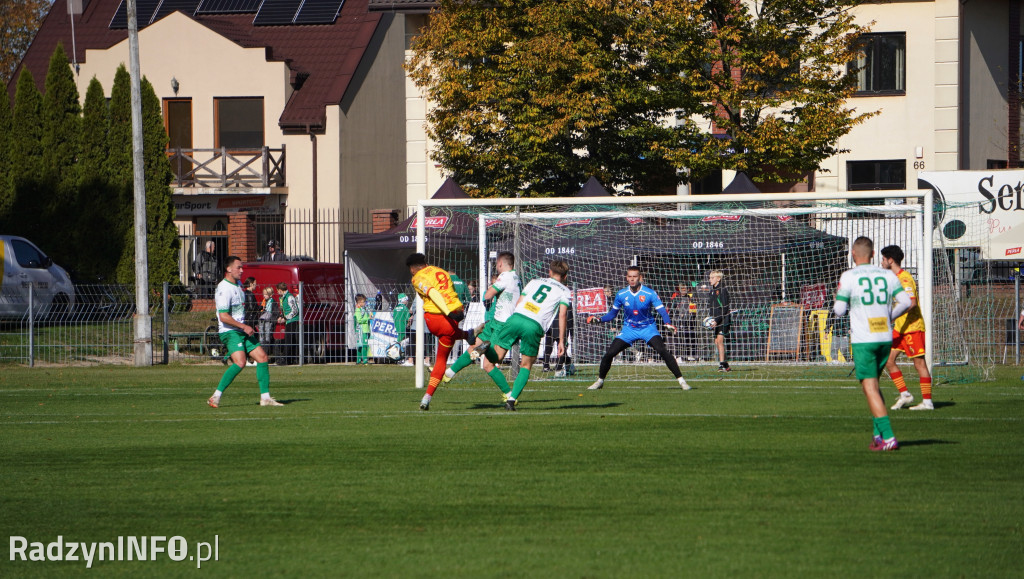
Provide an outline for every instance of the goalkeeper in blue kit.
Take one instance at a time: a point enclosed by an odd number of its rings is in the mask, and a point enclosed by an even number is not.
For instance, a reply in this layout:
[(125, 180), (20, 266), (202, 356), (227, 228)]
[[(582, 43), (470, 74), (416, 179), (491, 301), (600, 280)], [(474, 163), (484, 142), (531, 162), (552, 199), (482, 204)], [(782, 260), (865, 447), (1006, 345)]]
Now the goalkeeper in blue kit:
[(626, 277), (629, 287), (619, 290), (609, 311), (600, 318), (593, 316), (587, 318), (587, 324), (611, 322), (618, 316), (619, 310), (623, 311), (623, 329), (613, 340), (600, 363), (599, 377), (588, 389), (594, 390), (601, 389), (615, 356), (627, 349), (637, 340), (643, 340), (659, 354), (683, 390), (691, 389), (682, 375), (677, 362), (668, 350), (664, 341), (657, 328), (655, 312), (659, 314), (666, 329), (673, 333), (677, 330), (672, 324), (666, 309), (656, 292), (641, 283), (641, 272), (638, 266), (629, 266)]

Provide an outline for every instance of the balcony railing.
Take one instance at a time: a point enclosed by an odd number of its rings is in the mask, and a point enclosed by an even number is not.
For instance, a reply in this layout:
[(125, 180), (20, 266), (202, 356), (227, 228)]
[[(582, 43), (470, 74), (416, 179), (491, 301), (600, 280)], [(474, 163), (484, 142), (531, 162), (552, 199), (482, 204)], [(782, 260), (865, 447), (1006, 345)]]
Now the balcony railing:
[(224, 148), (195, 149), (171, 148), (167, 150), (172, 170), (175, 176), (172, 186), (181, 187), (225, 188), (285, 187), (286, 183), (285, 162), (285, 147), (282, 143), (281, 149), (273, 149), (265, 146), (257, 150), (237, 150)]

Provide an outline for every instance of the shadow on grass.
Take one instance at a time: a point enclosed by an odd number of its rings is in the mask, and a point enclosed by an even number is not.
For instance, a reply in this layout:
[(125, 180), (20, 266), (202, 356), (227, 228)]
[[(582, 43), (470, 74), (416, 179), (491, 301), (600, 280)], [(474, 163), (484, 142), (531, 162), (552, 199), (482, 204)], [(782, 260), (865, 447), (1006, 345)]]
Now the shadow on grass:
[[(278, 399), (276, 400), (282, 404), (287, 405), (294, 403), (303, 402), (308, 402), (313, 399), (307, 398), (295, 398), (293, 399)], [(255, 405), (259, 405), (258, 401)]]
[(960, 444), (959, 442), (939, 439), (924, 439), (920, 440), (900, 441), (899, 447), (922, 446), (944, 444)]

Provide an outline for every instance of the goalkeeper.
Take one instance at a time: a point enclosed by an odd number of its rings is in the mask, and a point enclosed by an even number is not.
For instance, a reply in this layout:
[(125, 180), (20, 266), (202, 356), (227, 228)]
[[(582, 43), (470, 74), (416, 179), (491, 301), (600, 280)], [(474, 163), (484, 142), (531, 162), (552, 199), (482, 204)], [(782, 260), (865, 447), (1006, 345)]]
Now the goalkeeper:
[(450, 274), (443, 269), (427, 264), (425, 255), (421, 253), (414, 253), (407, 258), (406, 263), (412, 275), (412, 284), (418, 295), (422, 298), (425, 323), (431, 334), (437, 337), (436, 359), (431, 373), (427, 391), (420, 403), (421, 410), (428, 410), (431, 399), (441, 381), (447, 366), (447, 360), (456, 340), (465, 339), (472, 344), (474, 340), (473, 331), (463, 331), (458, 325), (465, 317), (463, 305), (457, 296)]
[(594, 390), (601, 389), (615, 356), (627, 349), (637, 340), (643, 340), (661, 356), (669, 370), (673, 373), (682, 389), (689, 391), (690, 387), (682, 376), (676, 360), (669, 352), (662, 337), (658, 331), (654, 315), (656, 311), (661, 317), (666, 329), (674, 333), (677, 329), (672, 325), (666, 309), (656, 292), (647, 286), (642, 285), (640, 267), (630, 266), (627, 270), (626, 280), (630, 286), (619, 291), (609, 311), (600, 318), (590, 315), (587, 319), (588, 324), (609, 322), (617, 318), (620, 308), (624, 313), (622, 330), (613, 340), (600, 363), (599, 378), (587, 389)]

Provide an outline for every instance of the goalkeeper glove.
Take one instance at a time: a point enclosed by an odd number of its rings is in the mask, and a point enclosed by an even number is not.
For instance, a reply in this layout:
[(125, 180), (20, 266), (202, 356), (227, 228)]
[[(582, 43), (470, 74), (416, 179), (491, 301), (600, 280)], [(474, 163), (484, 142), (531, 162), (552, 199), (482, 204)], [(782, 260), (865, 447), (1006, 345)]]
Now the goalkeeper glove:
[(674, 325), (670, 324), (665, 324), (664, 326), (667, 331), (673, 334), (677, 333), (677, 329)]
[(587, 317), (586, 322), (588, 324), (592, 324), (600, 322), (598, 317), (592, 315)]
[(464, 310), (460, 308), (460, 309), (450, 312), (449, 316), (452, 320), (458, 323), (463, 321), (465, 319), (465, 315)]

